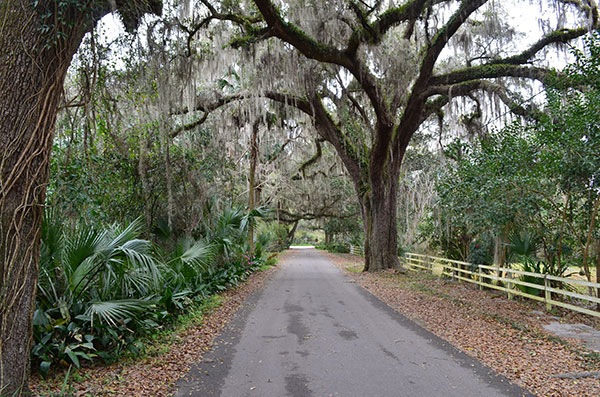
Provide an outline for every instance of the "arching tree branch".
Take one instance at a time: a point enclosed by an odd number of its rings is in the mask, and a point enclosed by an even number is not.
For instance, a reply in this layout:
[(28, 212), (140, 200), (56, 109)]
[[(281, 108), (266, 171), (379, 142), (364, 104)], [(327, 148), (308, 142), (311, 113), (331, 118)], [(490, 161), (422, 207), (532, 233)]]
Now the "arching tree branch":
[[(515, 114), (531, 120), (539, 120), (540, 114), (539, 110), (532, 105), (525, 107), (512, 98), (505, 87), (485, 80), (476, 80), (452, 85), (434, 86), (428, 88), (423, 95), (427, 96), (440, 95), (448, 99), (439, 102), (437, 106), (444, 106), (452, 97), (464, 96), (468, 95), (477, 90), (481, 90), (497, 96), (508, 107), (511, 112)], [(429, 115), (435, 112), (435, 108), (431, 108)]]
[(442, 75), (432, 76), (429, 82), (429, 86), (433, 86), (462, 83), (473, 80), (482, 79), (487, 79), (503, 77), (513, 77), (535, 79), (546, 83), (553, 72), (549, 69), (537, 67), (532, 67), (508, 64), (493, 64), (491, 65), (481, 65), (469, 67), (458, 70)]

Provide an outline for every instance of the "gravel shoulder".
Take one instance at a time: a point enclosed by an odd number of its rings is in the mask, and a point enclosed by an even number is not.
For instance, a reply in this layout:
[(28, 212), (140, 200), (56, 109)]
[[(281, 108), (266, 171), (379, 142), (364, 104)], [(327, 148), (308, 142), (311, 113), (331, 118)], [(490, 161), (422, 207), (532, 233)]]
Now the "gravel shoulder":
[(363, 259), (352, 255), (320, 252), (343, 270), (364, 288), (379, 299), (425, 328), (514, 382), (540, 396), (600, 396), (600, 380), (594, 377), (571, 376), (566, 378), (555, 377), (567, 374), (587, 374), (600, 371), (600, 355), (587, 349), (576, 339), (559, 338), (543, 329), (543, 325), (556, 321), (572, 323), (583, 323), (600, 329), (598, 320), (574, 313), (554, 313), (550, 315), (543, 312), (543, 307), (528, 301), (510, 301), (502, 294), (491, 291), (482, 291), (470, 284), (441, 279), (425, 273), (410, 272), (406, 275), (393, 272), (361, 273)]
[[(152, 347), (152, 353), (142, 358), (121, 362), (108, 366), (97, 366), (81, 369), (72, 374), (69, 380), (72, 395), (79, 396), (168, 396), (173, 394), (173, 384), (188, 372), (192, 364), (200, 360), (205, 353), (210, 351), (215, 337), (219, 334), (250, 295), (261, 289), (264, 284), (280, 267), (276, 266), (254, 273), (242, 284), (224, 292), (216, 299), (219, 305), (207, 311), (198, 322), (179, 329), (169, 336), (169, 343), (167, 347), (156, 346)], [(42, 382), (38, 375), (34, 375), (31, 380), (31, 388), (35, 395), (47, 395), (59, 392), (65, 374), (59, 374), (48, 382)], [(284, 260), (287, 253), (279, 254), (279, 263)]]

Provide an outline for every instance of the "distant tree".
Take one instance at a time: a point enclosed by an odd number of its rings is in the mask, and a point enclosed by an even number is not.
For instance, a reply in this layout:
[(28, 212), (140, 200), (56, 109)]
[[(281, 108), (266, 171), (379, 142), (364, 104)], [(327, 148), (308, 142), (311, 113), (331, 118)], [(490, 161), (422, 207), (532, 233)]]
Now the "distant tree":
[(48, 177), (49, 161), (57, 112), (63, 88), (64, 79), (72, 58), (85, 34), (91, 30), (99, 19), (116, 7), (129, 31), (135, 29), (142, 15), (148, 12), (160, 13), (162, 5), (160, 0), (104, 1), (80, 0), (19, 0), (0, 2), (0, 132), (0, 149), (2, 153), (0, 170), (0, 394), (17, 395), (27, 392), (32, 321), (40, 251), (40, 229)]

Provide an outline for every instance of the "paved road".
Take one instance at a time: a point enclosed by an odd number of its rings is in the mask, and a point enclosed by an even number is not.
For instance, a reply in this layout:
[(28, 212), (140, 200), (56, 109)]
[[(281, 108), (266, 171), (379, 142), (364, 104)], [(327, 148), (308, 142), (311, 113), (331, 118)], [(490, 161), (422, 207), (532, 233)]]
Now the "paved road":
[(255, 396), (341, 396), (345, 397), (426, 396), (521, 396), (529, 394), (394, 311), (354, 283), (314, 249), (293, 251), (274, 278), (268, 282), (262, 292), (252, 297), (217, 341), (214, 349), (179, 383), (178, 396), (215, 396), (232, 397)]

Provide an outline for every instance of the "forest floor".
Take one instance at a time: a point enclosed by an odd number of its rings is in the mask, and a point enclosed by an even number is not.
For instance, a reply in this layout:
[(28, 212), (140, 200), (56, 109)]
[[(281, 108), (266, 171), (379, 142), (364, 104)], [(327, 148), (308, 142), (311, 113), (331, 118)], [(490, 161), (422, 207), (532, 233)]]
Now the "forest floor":
[[(171, 396), (174, 383), (189, 372), (191, 366), (202, 358), (203, 354), (211, 349), (214, 337), (218, 335), (227, 324), (249, 295), (261, 288), (266, 281), (277, 271), (278, 266), (274, 266), (262, 271), (255, 272), (241, 285), (227, 290), (209, 300), (198, 312), (187, 315), (188, 319), (180, 324), (171, 332), (158, 334), (154, 341), (147, 341), (143, 356), (129, 359), (106, 366), (97, 365), (76, 370), (69, 374), (67, 395), (80, 396)], [(67, 371), (53, 375), (51, 379), (43, 380), (35, 373), (30, 380), (32, 392), (40, 396), (59, 395)], [(279, 263), (287, 254), (279, 254)]]
[(393, 308), (469, 355), (537, 395), (544, 396), (600, 396), (600, 354), (585, 347), (580, 340), (560, 337), (545, 330), (543, 326), (554, 323), (584, 324), (600, 330), (600, 321), (592, 317), (571, 312), (558, 310), (546, 315), (543, 306), (533, 301), (509, 300), (502, 293), (494, 291), (481, 291), (473, 285), (440, 278), (424, 272), (410, 272), (402, 274), (391, 271), (376, 273), (362, 273), (363, 259), (349, 254), (331, 254), (322, 252), (327, 257), (369, 292)]

